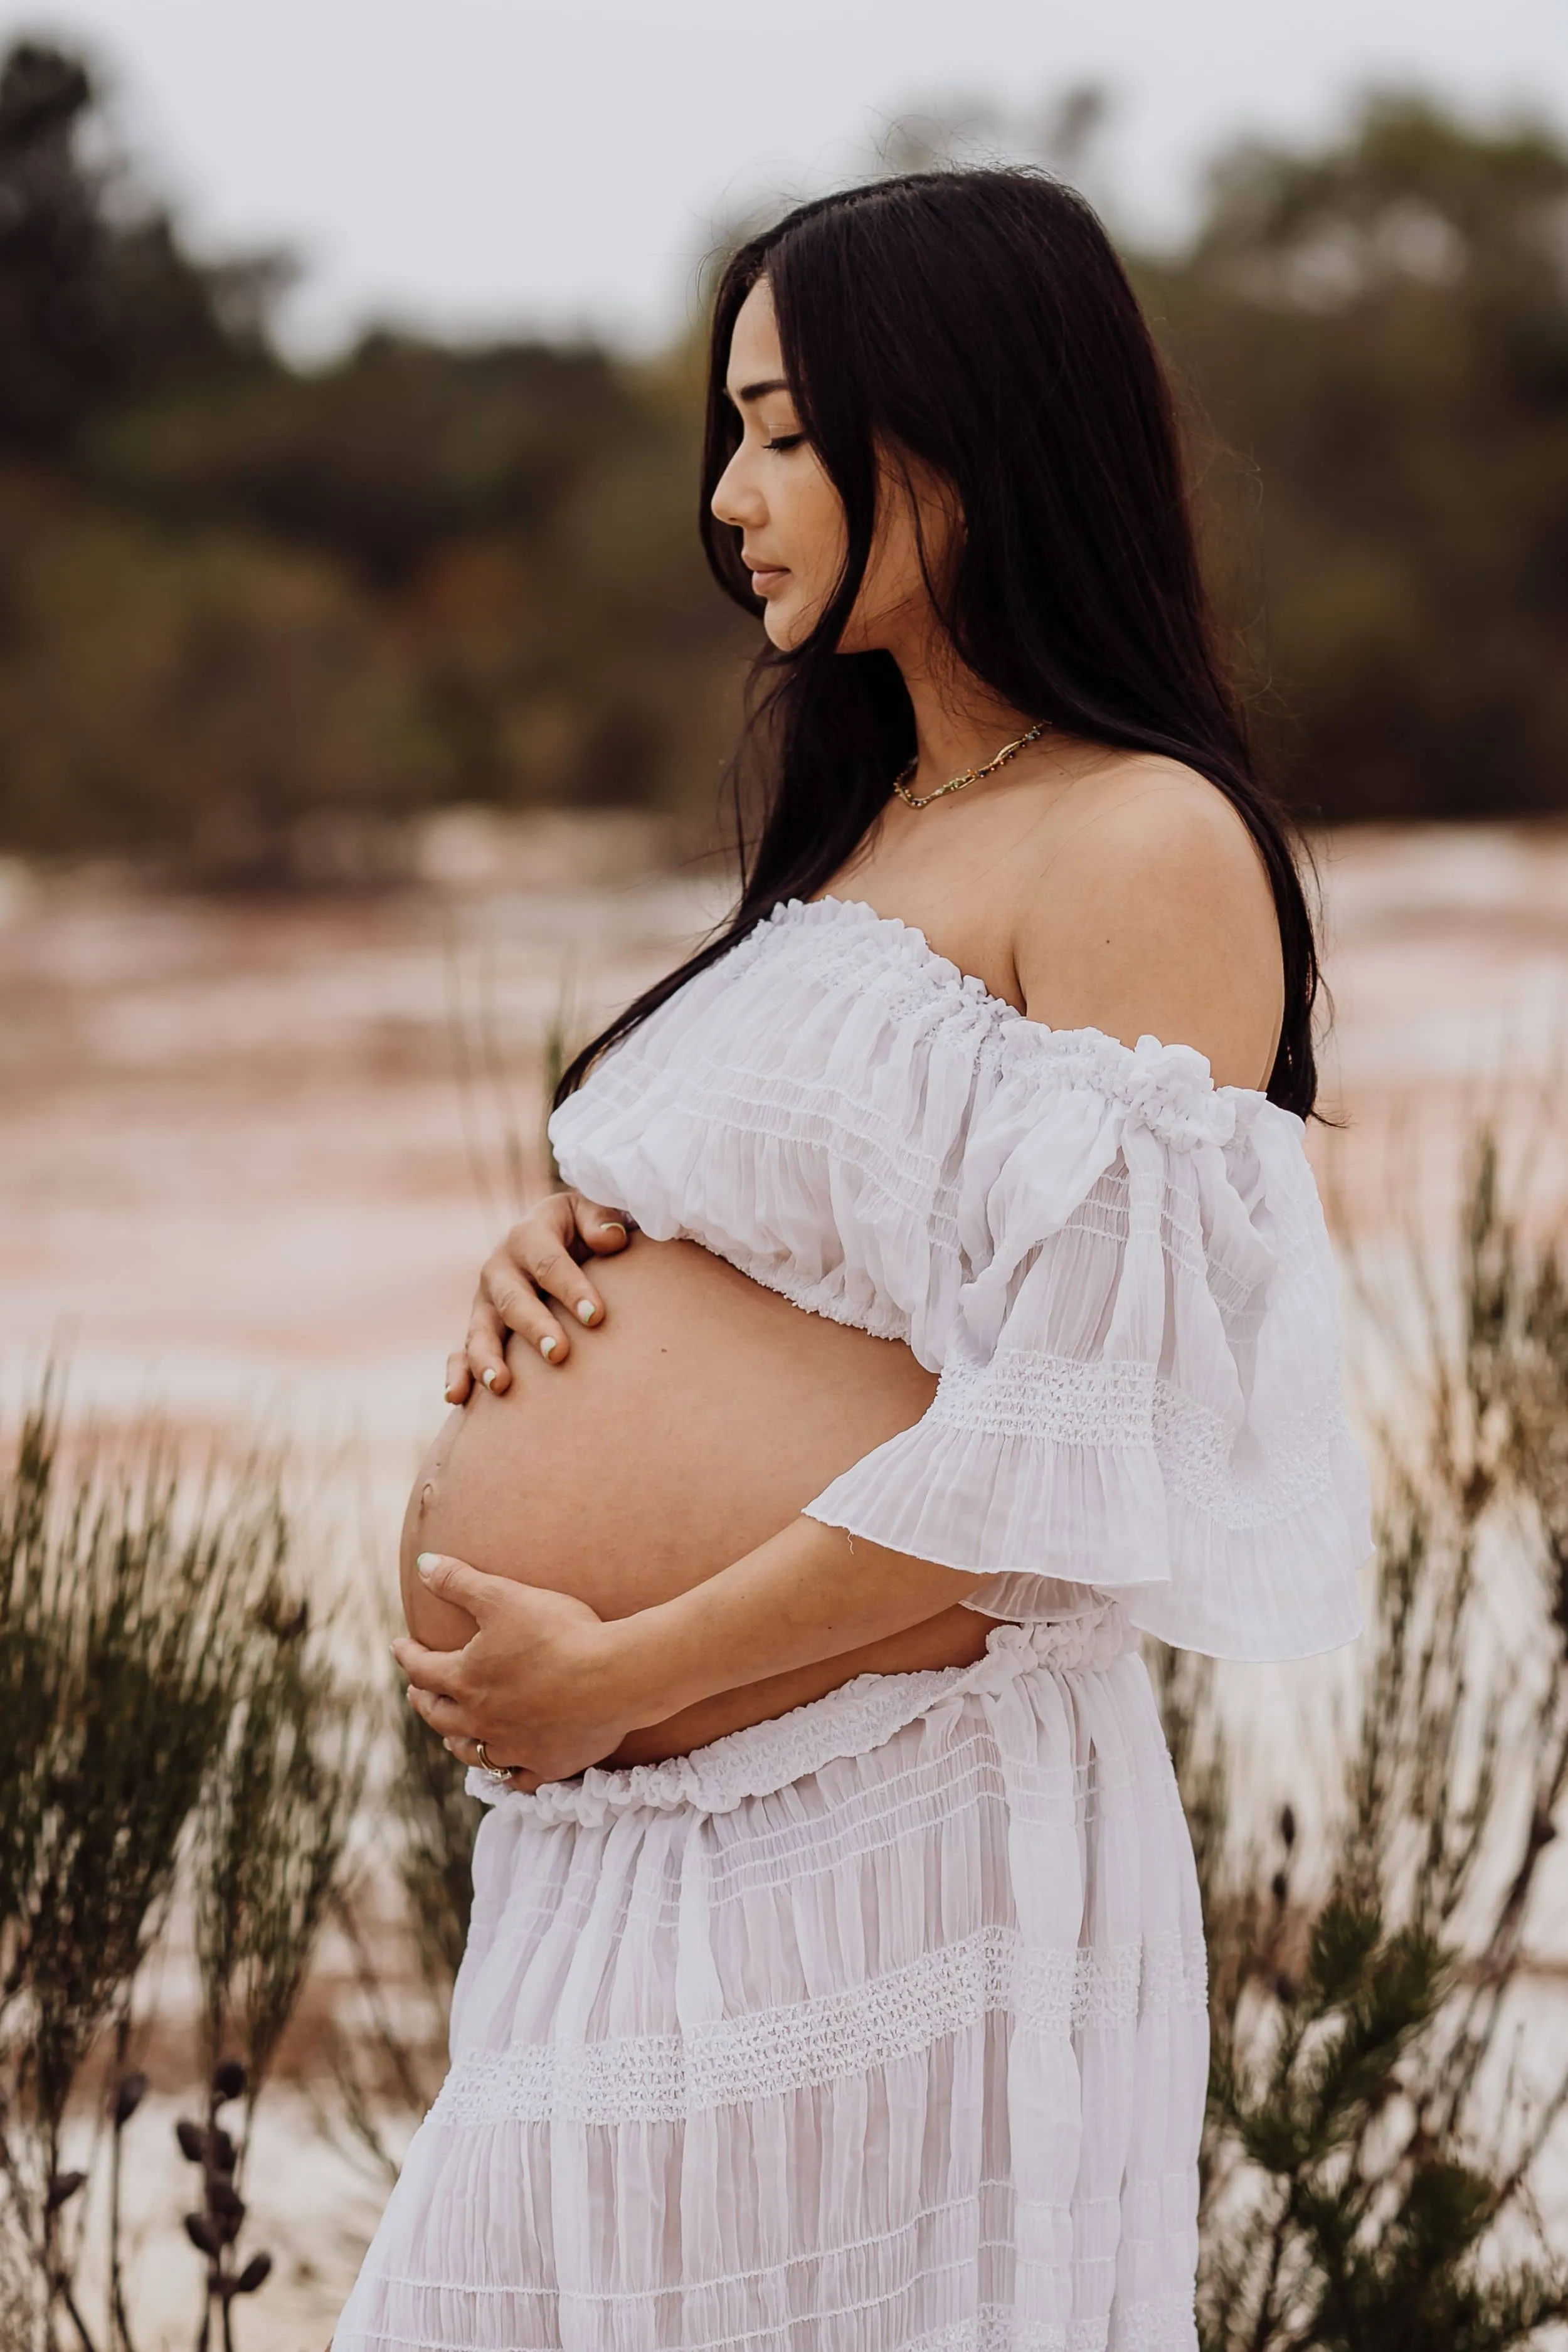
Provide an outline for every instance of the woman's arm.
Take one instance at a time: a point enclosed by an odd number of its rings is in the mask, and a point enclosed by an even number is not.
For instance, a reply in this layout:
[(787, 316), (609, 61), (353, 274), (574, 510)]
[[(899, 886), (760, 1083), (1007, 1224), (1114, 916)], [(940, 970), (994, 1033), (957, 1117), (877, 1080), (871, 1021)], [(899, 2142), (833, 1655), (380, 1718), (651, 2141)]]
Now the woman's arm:
[(447, 1739), (482, 1742), (491, 1759), (519, 1767), (522, 1786), (570, 1776), (609, 1754), (631, 1730), (663, 1720), (704, 1698), (849, 1652), (931, 1619), (974, 1591), (975, 1577), (908, 1557), (804, 1517), (722, 1571), (668, 1602), (608, 1623), (569, 1597), (488, 1575), (449, 1558), (426, 1558), (419, 1569), (433, 1591), (472, 1614), (479, 1629), (461, 1652), (436, 1653), (405, 1637), (392, 1646), (410, 1682), (409, 1699), (430, 1727)]

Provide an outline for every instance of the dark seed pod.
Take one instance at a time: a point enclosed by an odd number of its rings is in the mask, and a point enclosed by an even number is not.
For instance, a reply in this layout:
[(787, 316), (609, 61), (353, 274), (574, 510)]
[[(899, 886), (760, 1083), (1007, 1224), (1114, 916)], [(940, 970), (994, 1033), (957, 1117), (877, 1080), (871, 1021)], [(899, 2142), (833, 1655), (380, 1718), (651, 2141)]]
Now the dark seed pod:
[(85, 2184), (87, 2176), (84, 2172), (79, 2170), (55, 2175), (48, 2184), (46, 2201), (46, 2210), (50, 2212), (56, 2211), (76, 2195)]
[(220, 2103), (239, 2098), (245, 2091), (247, 2079), (245, 2068), (239, 2061), (232, 2059), (220, 2063), (214, 2073), (212, 2088)]
[(237, 2154), (234, 2141), (226, 2130), (217, 2126), (210, 2134), (208, 2157), (212, 2168), (221, 2175), (232, 2175), (237, 2167)]
[(198, 2250), (216, 2259), (226, 2242), (218, 2218), (204, 2212), (187, 2214), (184, 2220), (184, 2225), (188, 2238)]
[(207, 2202), (210, 2210), (229, 2217), (243, 2219), (246, 2207), (229, 2179), (219, 2177), (213, 2179), (209, 2186)]
[(273, 2257), (268, 2252), (263, 2252), (254, 2255), (234, 2283), (232, 2292), (237, 2294), (254, 2294), (265, 2282), (273, 2268)]
[(1279, 1817), (1279, 1834), (1288, 1853), (1293, 1848), (1297, 1834), (1297, 1822), (1293, 1808), (1288, 1803), (1283, 1806)]
[(1275, 1874), (1270, 1884), (1270, 1890), (1276, 1907), (1283, 1907), (1289, 1893), (1289, 1883), (1285, 1873), (1281, 1871)]
[(207, 2136), (203, 2127), (189, 2118), (180, 2118), (175, 2126), (177, 2139), (183, 2155), (192, 2163), (205, 2163), (206, 2159)]
[(146, 2095), (149, 2086), (148, 2076), (139, 2071), (124, 2078), (118, 2086), (114, 2108), (114, 2122), (116, 2129), (123, 2127), (135, 2113)]

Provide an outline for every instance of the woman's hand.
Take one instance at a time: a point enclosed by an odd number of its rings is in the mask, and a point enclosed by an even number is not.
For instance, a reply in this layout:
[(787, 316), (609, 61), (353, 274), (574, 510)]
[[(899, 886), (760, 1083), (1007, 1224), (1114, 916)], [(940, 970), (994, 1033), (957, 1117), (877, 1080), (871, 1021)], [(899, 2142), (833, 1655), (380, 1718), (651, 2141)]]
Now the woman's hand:
[(478, 1630), (461, 1650), (441, 1653), (405, 1636), (393, 1643), (394, 1654), (409, 1678), (408, 1698), (417, 1713), (465, 1763), (479, 1763), (475, 1744), (482, 1741), (490, 1765), (515, 1767), (514, 1784), (529, 1792), (545, 1781), (566, 1779), (612, 1753), (630, 1730), (637, 1709), (621, 1689), (625, 1645), (587, 1604), (559, 1593), (488, 1574), (455, 1559), (421, 1555), (418, 1571), (431, 1591), (470, 1614)]
[(612, 1757), (630, 1732), (668, 1720), (704, 1699), (847, 1654), (935, 1617), (973, 1594), (977, 1575), (905, 1556), (803, 1516), (735, 1562), (672, 1599), (617, 1620), (605, 1621), (578, 1599), (490, 1575), (446, 1556), (421, 1554), (417, 1570), (431, 1591), (472, 1617), (478, 1630), (460, 1651), (436, 1652), (406, 1636), (393, 1643), (416, 1711), (468, 1762), (481, 1762), (473, 1749), (482, 1741), (491, 1766), (513, 1768), (514, 1783), (528, 1791)]
[(547, 1362), (560, 1366), (571, 1352), (567, 1327), (543, 1302), (552, 1297), (584, 1328), (604, 1320), (604, 1302), (582, 1272), (574, 1248), (605, 1256), (626, 1248), (631, 1223), (622, 1212), (597, 1204), (569, 1189), (546, 1196), (529, 1209), (484, 1264), (475, 1297), (465, 1348), (448, 1357), (445, 1394), (448, 1403), (464, 1403), (477, 1381), (499, 1394), (511, 1384), (505, 1357), (507, 1332), (516, 1332), (538, 1349)]

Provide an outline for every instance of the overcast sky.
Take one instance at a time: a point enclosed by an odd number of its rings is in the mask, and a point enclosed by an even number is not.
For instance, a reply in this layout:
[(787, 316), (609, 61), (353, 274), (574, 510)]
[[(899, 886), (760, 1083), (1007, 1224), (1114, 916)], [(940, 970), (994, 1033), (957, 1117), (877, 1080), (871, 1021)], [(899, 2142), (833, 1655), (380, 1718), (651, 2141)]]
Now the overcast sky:
[(689, 303), (693, 264), (717, 225), (766, 190), (807, 193), (861, 168), (891, 120), (982, 100), (1020, 118), (1076, 82), (1103, 81), (1118, 100), (1094, 192), (1142, 234), (1175, 235), (1189, 216), (1203, 158), (1242, 130), (1309, 137), (1334, 122), (1351, 92), (1370, 82), (1419, 82), (1479, 114), (1525, 101), (1568, 125), (1568, 0), (70, 0), (27, 8), (0, 0), (0, 34), (37, 31), (88, 40), (118, 79), (125, 125), (205, 247), (285, 242), (308, 267), (289, 325), (301, 349), (326, 349), (371, 315), (416, 319), (458, 331), (511, 326), (590, 327), (645, 344), (666, 333)]

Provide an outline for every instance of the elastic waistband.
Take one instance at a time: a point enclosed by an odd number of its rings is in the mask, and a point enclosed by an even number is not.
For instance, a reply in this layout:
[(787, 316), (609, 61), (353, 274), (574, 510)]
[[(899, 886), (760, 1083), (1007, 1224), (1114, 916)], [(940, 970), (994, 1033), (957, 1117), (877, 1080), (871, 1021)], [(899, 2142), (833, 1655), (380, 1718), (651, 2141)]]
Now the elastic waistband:
[(1024, 1674), (1091, 1674), (1111, 1665), (1137, 1639), (1124, 1612), (1114, 1600), (1098, 1597), (1089, 1609), (1066, 1619), (994, 1626), (984, 1656), (970, 1665), (901, 1675), (863, 1674), (816, 1700), (665, 1761), (617, 1769), (592, 1767), (572, 1780), (546, 1783), (531, 1794), (506, 1788), (475, 1769), (468, 1777), (468, 1792), (489, 1804), (522, 1808), (542, 1822), (599, 1826), (614, 1814), (630, 1811), (727, 1812), (751, 1798), (774, 1793), (837, 1759), (868, 1753), (942, 1702), (999, 1691)]

